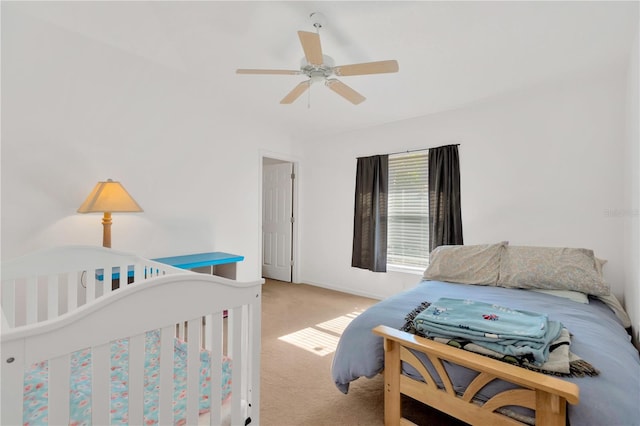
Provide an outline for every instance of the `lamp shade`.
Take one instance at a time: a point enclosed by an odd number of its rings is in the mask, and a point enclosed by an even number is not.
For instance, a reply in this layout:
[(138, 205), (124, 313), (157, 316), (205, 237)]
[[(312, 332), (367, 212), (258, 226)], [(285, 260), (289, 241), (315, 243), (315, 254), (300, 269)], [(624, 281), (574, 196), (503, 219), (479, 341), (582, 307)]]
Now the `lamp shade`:
[(99, 182), (83, 203), (77, 210), (78, 213), (107, 212), (142, 212), (143, 210), (135, 200), (130, 195), (122, 185), (118, 182), (108, 179), (107, 181)]

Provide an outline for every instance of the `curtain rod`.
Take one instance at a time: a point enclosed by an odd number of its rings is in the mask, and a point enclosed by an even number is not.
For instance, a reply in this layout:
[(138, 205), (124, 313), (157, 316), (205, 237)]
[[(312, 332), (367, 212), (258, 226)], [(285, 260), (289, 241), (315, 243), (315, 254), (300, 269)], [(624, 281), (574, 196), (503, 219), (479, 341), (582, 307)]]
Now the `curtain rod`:
[(392, 155), (408, 153), (424, 151), (427, 151), (434, 148), (438, 148), (448, 146), (458, 146), (461, 144), (448, 144), (450, 145), (437, 146), (439, 147), (426, 148), (410, 150), (395, 152), (387, 154), (388, 155)]

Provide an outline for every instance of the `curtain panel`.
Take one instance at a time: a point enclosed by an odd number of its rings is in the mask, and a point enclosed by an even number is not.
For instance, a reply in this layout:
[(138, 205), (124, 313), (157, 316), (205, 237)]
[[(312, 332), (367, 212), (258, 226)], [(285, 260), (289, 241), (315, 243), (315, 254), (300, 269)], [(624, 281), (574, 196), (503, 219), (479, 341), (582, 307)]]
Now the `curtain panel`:
[(460, 173), (458, 147), (456, 144), (429, 149), (429, 210), (430, 221), (429, 244), (430, 251), (441, 245), (463, 245), (460, 191)]
[(357, 159), (356, 183), (354, 215), (354, 231), (352, 257), (352, 266), (370, 270), (374, 272), (386, 272), (387, 254), (387, 228), (388, 160), (388, 155), (378, 155), (369, 157), (362, 157)]

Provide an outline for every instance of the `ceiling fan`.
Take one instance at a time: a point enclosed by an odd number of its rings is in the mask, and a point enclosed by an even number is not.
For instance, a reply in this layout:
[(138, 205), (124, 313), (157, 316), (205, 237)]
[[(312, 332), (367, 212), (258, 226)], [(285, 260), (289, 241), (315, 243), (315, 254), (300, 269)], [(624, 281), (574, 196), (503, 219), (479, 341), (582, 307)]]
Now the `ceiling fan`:
[[(399, 68), (396, 60), (390, 60), (335, 66), (332, 58), (323, 54), (321, 46), (320, 37), (318, 32), (297, 31), (305, 55), (303, 59), (299, 70), (259, 69), (236, 69), (238, 74), (306, 75), (309, 79), (300, 83), (279, 102), (283, 104), (291, 104), (315, 83), (322, 82), (330, 89), (355, 105), (359, 104), (364, 101), (365, 97), (347, 85), (332, 76), (348, 76), (397, 72)], [(312, 24), (318, 31), (322, 26), (319, 13), (312, 13), (311, 18), (318, 20)]]

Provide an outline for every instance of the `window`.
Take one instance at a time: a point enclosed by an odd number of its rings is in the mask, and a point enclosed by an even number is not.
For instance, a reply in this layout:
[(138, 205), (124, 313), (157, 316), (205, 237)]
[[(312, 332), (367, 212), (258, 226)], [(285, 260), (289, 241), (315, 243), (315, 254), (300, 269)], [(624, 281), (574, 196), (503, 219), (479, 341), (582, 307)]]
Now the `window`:
[(428, 265), (429, 253), (429, 204), (428, 181), (428, 151), (390, 155), (388, 166), (388, 213), (387, 236), (387, 265), (404, 269), (418, 269), (423, 270)]

